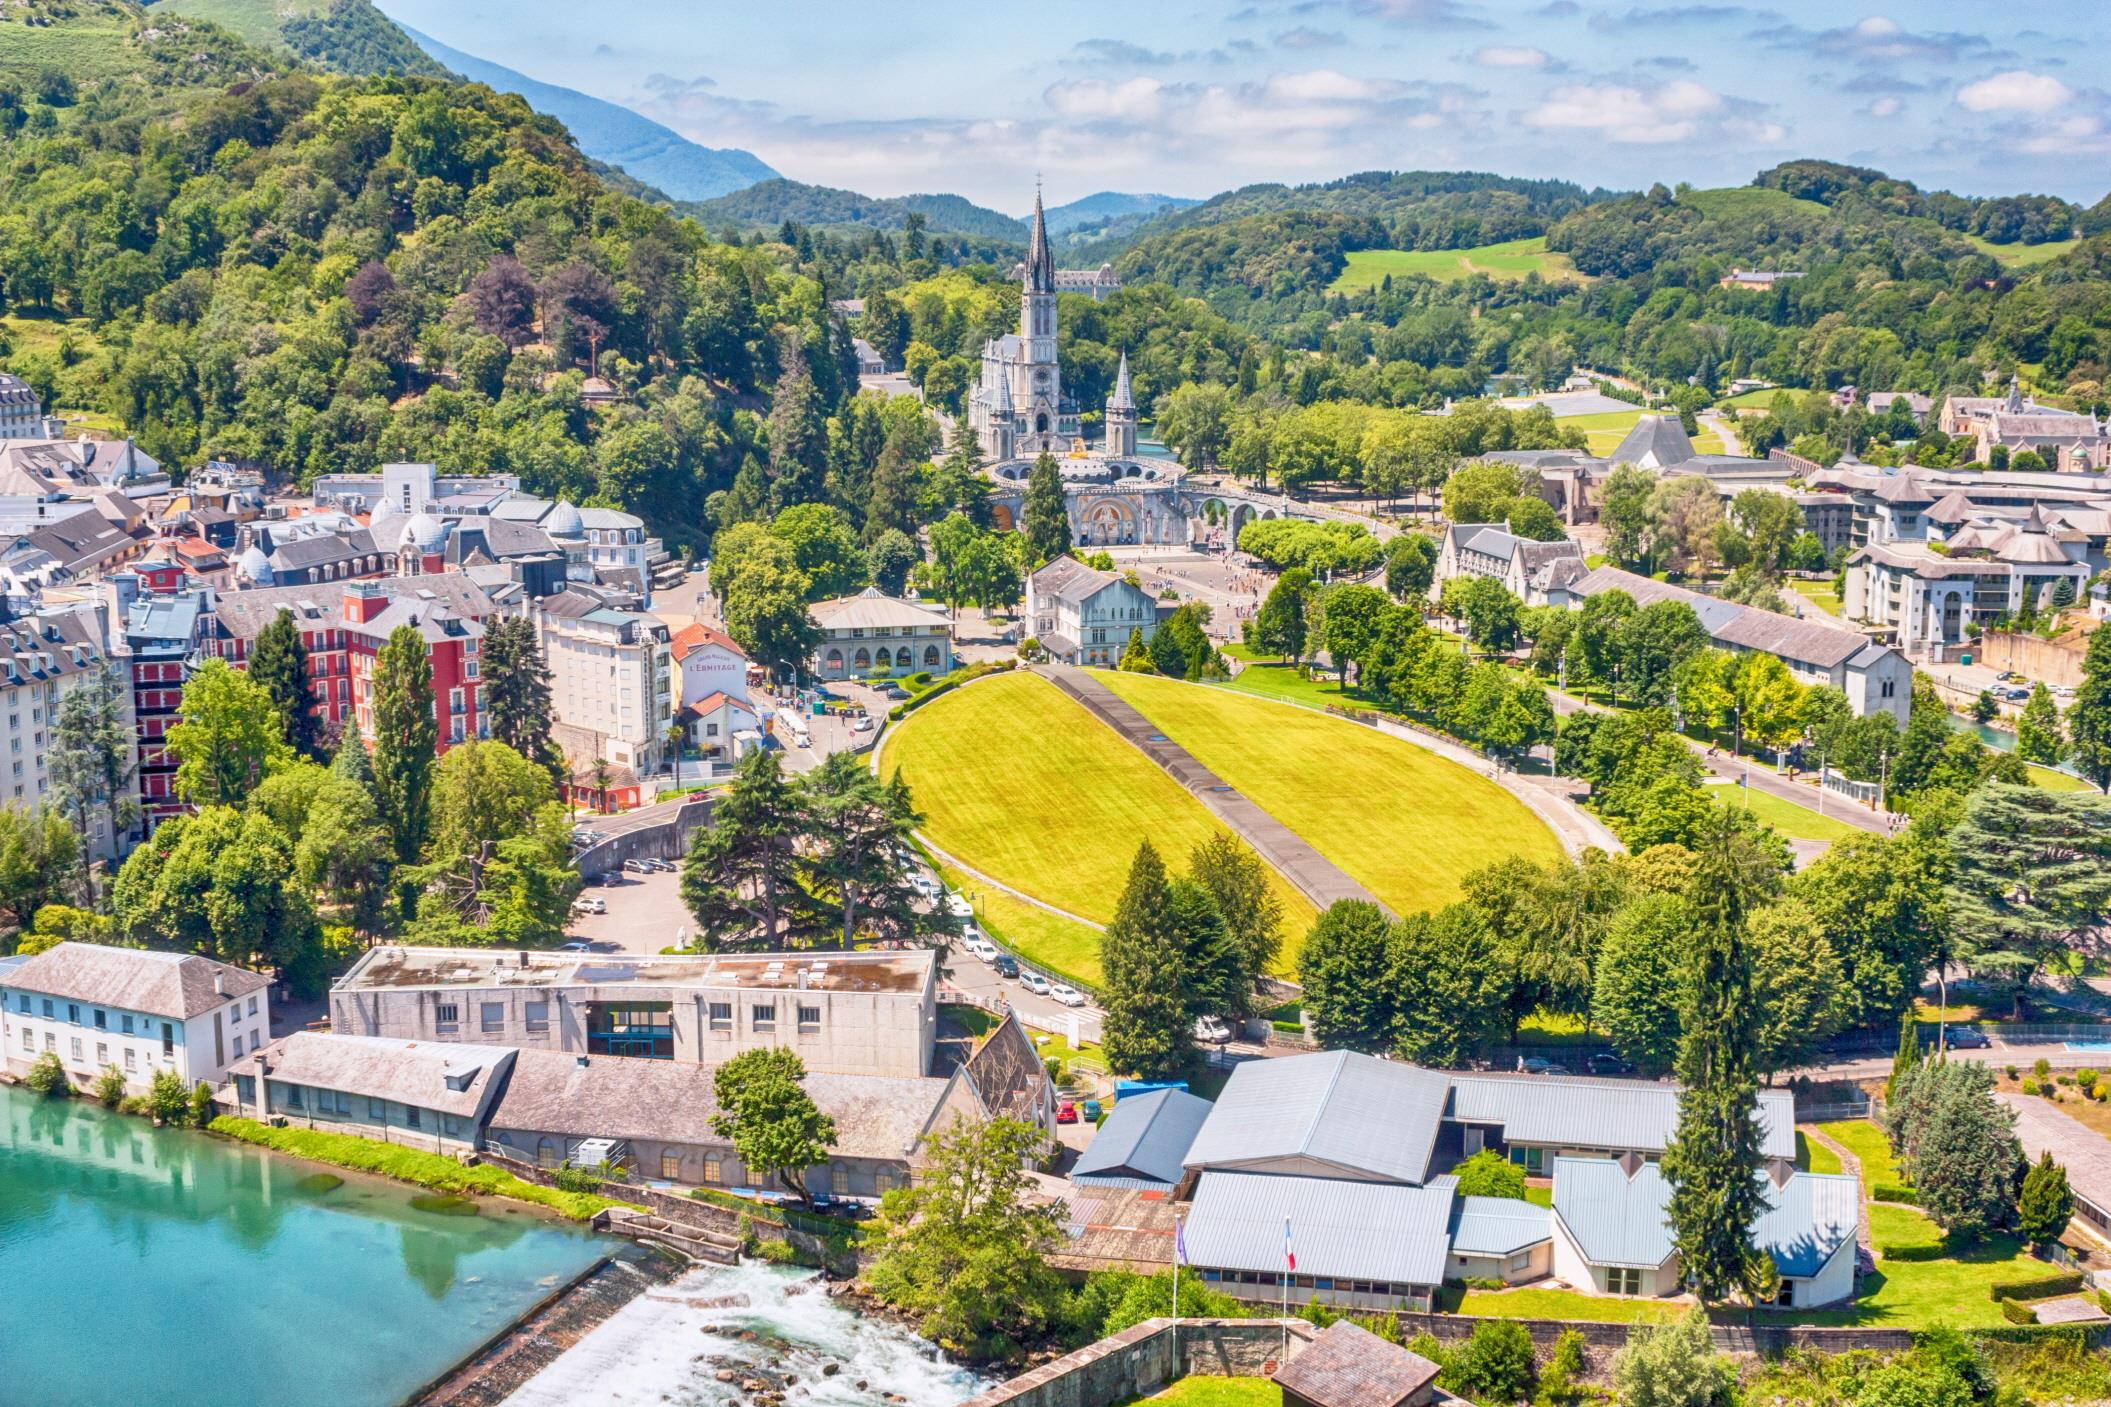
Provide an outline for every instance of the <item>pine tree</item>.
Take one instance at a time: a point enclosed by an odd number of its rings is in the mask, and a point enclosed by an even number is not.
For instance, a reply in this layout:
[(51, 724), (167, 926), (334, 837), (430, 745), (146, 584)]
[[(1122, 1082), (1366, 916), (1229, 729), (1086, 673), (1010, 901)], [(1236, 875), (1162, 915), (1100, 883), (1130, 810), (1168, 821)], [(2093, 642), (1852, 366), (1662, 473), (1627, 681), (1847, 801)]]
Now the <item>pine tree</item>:
[(334, 775), (356, 781), (372, 792), (374, 785), (374, 773), (371, 755), (364, 739), (355, 729), (346, 731), (331, 764), (331, 770)]
[(1691, 891), (1696, 912), (1677, 1070), (1681, 1085), (1678, 1126), (1661, 1165), (1672, 1191), (1668, 1215), (1685, 1274), (1703, 1303), (1719, 1301), (1748, 1282), (1751, 1229), (1760, 1208), (1758, 1177), (1763, 1162), (1755, 1113), (1757, 1085), (1752, 1062), (1753, 985), (1744, 932), (1754, 869), (1743, 852), (1753, 845), (1726, 814), (1715, 829)]
[(551, 740), (552, 709), (549, 671), (543, 659), (533, 623), (521, 616), (498, 616), (488, 624), (481, 651), (482, 705), (490, 720), (491, 737), (508, 745), (523, 756), (546, 768), (555, 761), (556, 751)]
[(1057, 463), (1050, 453), (1043, 451), (1037, 458), (1029, 476), (1023, 511), (1029, 561), (1034, 570), (1071, 550), (1071, 540), (1068, 512)]
[(105, 663), (63, 695), (54, 715), (48, 760), (53, 804), (70, 817), (85, 844), (93, 835), (92, 817), (106, 820), (111, 840), (131, 828), (140, 814), (134, 786), (136, 739), (125, 718), (125, 684), (115, 664)]
[(2063, 1167), (2056, 1163), (2047, 1148), (2025, 1176), (2016, 1207), (2016, 1229), (2025, 1241), (2034, 1246), (2043, 1247), (2057, 1242), (2074, 1214), (2075, 1198)]
[(438, 735), (431, 670), (425, 641), (416, 627), (405, 625), (394, 629), (378, 654), (372, 684), (374, 743), (372, 762), (377, 807), (394, 843), (398, 863), (416, 864), (422, 854), (429, 824), (429, 811)]
[(864, 538), (869, 543), (890, 530), (913, 535), (918, 527), (919, 472), (921, 457), (915, 438), (917, 427), (905, 423), (889, 434), (877, 460), (865, 506)]
[(282, 718), (286, 742), (302, 757), (319, 757), (319, 721), (313, 710), (306, 650), (297, 624), (291, 612), (282, 608), (271, 622), (259, 631), (246, 665), (249, 676), (264, 687)]
[(769, 500), (773, 511), (795, 504), (822, 501), (825, 474), (827, 443), (824, 409), (798, 332), (787, 329), (781, 337), (780, 372), (773, 391), (769, 422)]
[(1147, 673), (1155, 672), (1155, 666), (1151, 653), (1145, 644), (1139, 628), (1133, 628), (1117, 667), (1124, 672)]
[(1900, 1017), (1900, 1036), (1892, 1070), (1886, 1082), (1885, 1096), (1887, 1103), (1894, 1097), (1899, 1081), (1920, 1063), (1917, 1014), (1910, 1000)]
[(2062, 733), (2058, 707), (2046, 685), (2037, 683), (2018, 719), (2016, 751), (2025, 761), (2050, 766), (2056, 766), (2066, 752), (2067, 745)]
[(2090, 636), (2082, 668), (2082, 681), (2067, 714), (2072, 756), (2081, 773), (2107, 792), (2111, 792), (2111, 630), (2100, 625)]
[(973, 432), (964, 416), (956, 421), (952, 440), (939, 471), (946, 502), (950, 509), (965, 514), (977, 528), (988, 529), (993, 524), (989, 501), (990, 484), (980, 471), (981, 457)]
[(778, 752), (757, 749), (741, 759), (731, 785), (722, 793), (709, 825), (697, 833), (682, 869), (680, 885), (683, 900), (697, 920), (699, 944), (715, 947), (751, 939), (767, 946), (784, 944), (805, 918), (799, 909), (801, 865), (797, 844), (809, 830), (806, 799), (800, 788), (783, 772)]
[(1102, 968), (1105, 976), (1103, 1039), (1107, 1061), (1114, 1070), (1154, 1079), (1179, 1070), (1189, 1049), (1190, 1029), (1182, 977), (1185, 952), (1169, 907), (1169, 882), (1162, 859), (1147, 839), (1138, 848), (1115, 913), (1102, 938)]

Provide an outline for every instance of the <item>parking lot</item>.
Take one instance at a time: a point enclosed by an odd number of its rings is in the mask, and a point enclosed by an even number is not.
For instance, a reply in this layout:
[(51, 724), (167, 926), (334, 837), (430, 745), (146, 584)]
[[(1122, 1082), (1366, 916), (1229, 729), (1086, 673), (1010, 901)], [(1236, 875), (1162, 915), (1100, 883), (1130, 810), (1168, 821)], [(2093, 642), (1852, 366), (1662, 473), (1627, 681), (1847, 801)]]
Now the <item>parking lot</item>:
[(609, 910), (606, 914), (574, 913), (566, 928), (569, 937), (592, 944), (598, 951), (649, 954), (693, 938), (693, 919), (680, 899), (678, 872), (643, 875), (624, 873), (614, 885), (589, 884), (582, 892), (582, 897), (601, 900)]

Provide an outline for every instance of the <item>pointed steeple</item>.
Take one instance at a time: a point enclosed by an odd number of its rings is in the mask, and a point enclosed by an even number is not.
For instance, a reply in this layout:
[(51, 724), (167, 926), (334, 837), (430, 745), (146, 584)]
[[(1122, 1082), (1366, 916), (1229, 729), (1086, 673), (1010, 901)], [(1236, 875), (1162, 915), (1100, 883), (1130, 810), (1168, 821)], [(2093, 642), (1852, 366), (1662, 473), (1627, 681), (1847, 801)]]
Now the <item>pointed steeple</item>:
[(1121, 356), (1116, 385), (1108, 403), (1110, 409), (1134, 411), (1135, 406), (1128, 363), (1125, 350)]
[(1026, 292), (1052, 294), (1056, 289), (1054, 261), (1045, 222), (1041, 190), (1038, 181), (1029, 247), (1025, 263), (1025, 278)]
[(2011, 414), (2019, 414), (2024, 411), (2025, 405), (2018, 376), (2012, 372), (2011, 384), (2008, 390), (2004, 406), (2005, 411)]
[(1015, 415), (1015, 403), (1012, 396), (1009, 375), (1001, 372), (996, 378), (995, 401), (995, 408), (998, 414), (1008, 420)]

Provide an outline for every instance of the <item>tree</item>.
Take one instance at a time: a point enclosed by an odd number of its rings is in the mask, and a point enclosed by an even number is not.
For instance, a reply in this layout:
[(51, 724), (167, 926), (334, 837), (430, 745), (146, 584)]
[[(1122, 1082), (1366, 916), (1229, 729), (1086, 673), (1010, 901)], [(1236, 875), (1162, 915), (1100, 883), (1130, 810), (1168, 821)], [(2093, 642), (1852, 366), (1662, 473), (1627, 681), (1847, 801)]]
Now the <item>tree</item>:
[(1155, 673), (1155, 665), (1150, 651), (1144, 642), (1140, 628), (1133, 627), (1117, 667), (1124, 672)]
[(431, 670), (425, 641), (416, 626), (403, 625), (393, 630), (378, 653), (372, 683), (374, 745), (372, 757), (375, 796), (382, 820), (394, 841), (397, 861), (407, 866), (420, 860), (428, 830), (430, 797), (438, 738)]
[(899, 597), (906, 588), (909, 574), (921, 559), (914, 542), (906, 533), (898, 529), (889, 528), (876, 535), (866, 553), (867, 571), (872, 581), (885, 594)]
[(1684, 935), (1691, 916), (1687, 905), (1680, 895), (1659, 893), (1641, 896), (1623, 908), (1613, 922), (1598, 953), (1590, 1014), (1592, 1023), (1605, 1031), (1615, 1051), (1645, 1074), (1657, 1076), (1671, 1067), (1679, 1047)]
[(1527, 1181), (1524, 1169), (1494, 1149), (1484, 1148), (1456, 1165), (1452, 1170), (1458, 1181), (1457, 1192), (1459, 1196), (1478, 1196), (1522, 1201), (1526, 1199)]
[(324, 977), (319, 928), (308, 896), (294, 879), (291, 842), (275, 821), (260, 810), (245, 814), (221, 805), (165, 821), (127, 860), (111, 886), (111, 903), (119, 935), (135, 941), (150, 940), (240, 965), (277, 967), (286, 981), (304, 996), (322, 989)]
[(1174, 1073), (1184, 1064), (1192, 1036), (1183, 976), (1184, 945), (1170, 908), (1170, 885), (1162, 860), (1148, 840), (1139, 844), (1113, 918), (1101, 938), (1104, 1012), (1103, 1041), (1110, 1068), (1154, 1079)]
[(1886, 1081), (1885, 1096), (1887, 1103), (1895, 1099), (1898, 1086), (1901, 1080), (1921, 1063), (1921, 1054), (1919, 1045), (1917, 1012), (1910, 1006), (1901, 1012), (1899, 1020), (1899, 1038), (1891, 1071)]
[(1715, 531), (1722, 518), (1719, 496), (1713, 483), (1698, 474), (1662, 478), (1652, 491), (1649, 508), (1657, 542), (1669, 549), (1674, 566), (1688, 575), (1703, 575), (1716, 553)]
[(1672, 1190), (1667, 1213), (1686, 1277), (1703, 1303), (1717, 1301), (1744, 1283), (1752, 1225), (1760, 1209), (1758, 1179), (1763, 1162), (1754, 1111), (1752, 976), (1745, 930), (1754, 887), (1753, 842), (1724, 817), (1713, 826), (1694, 887), (1695, 920), (1677, 1069), (1681, 1085), (1678, 1124), (1661, 1165)]
[(415, 931), (425, 941), (533, 946), (561, 939), (570, 907), (582, 881), (570, 863), (568, 824), (549, 772), (501, 742), (468, 739), (440, 758), (433, 782), (425, 862), (404, 876), (419, 891)]
[(67, 902), (81, 893), (80, 837), (61, 813), (40, 807), (27, 811), (12, 806), (0, 810), (0, 903), (12, 915), (17, 929), (28, 930), (37, 911), (46, 905)]
[(1796, 899), (1782, 899), (1754, 910), (1748, 923), (1747, 942), (1751, 961), (1753, 1008), (1753, 1062), (1760, 1073), (1770, 1075), (1814, 1057), (1825, 1042), (1842, 1028), (1844, 972), (1828, 937), (1808, 907)]
[(1425, 594), (1433, 582), (1438, 553), (1434, 541), (1421, 532), (1402, 532), (1387, 544), (1385, 556), (1385, 589), (1398, 600)]
[(1185, 382), (1159, 398), (1156, 405), (1156, 429), (1163, 442), (1178, 454), (1184, 467), (1199, 470), (1214, 464), (1228, 444), (1232, 402), (1230, 390), (1220, 385)]
[(537, 290), (532, 277), (522, 265), (509, 254), (495, 255), (470, 283), (467, 295), (471, 317), (479, 330), (497, 338), (512, 349), (532, 340)]
[(2053, 1161), (2050, 1149), (2046, 1149), (2024, 1177), (2016, 1209), (2015, 1223), (2018, 1232), (2027, 1243), (2038, 1248), (2048, 1247), (2059, 1241), (2074, 1213), (2075, 1198), (2063, 1167)]
[(713, 1130), (730, 1141), (745, 1168), (770, 1175), (810, 1206), (813, 1198), (806, 1181), (806, 1171), (827, 1161), (837, 1136), (834, 1118), (822, 1112), (802, 1086), (806, 1067), (795, 1052), (780, 1049), (751, 1049), (718, 1066), (713, 1073), (714, 1097), (719, 1110), (710, 1117)]
[[(362, 932), (373, 933), (380, 927), (383, 902), (394, 865), (393, 839), (383, 824), (371, 790), (361, 781), (338, 773), (334, 768), (316, 787), (294, 850), (294, 873), (301, 886), (341, 909), (341, 920)], [(356, 733), (349, 735), (347, 746), (358, 743)], [(364, 757), (364, 748), (356, 748), (356, 756)]]
[(799, 503), (781, 510), (772, 520), (769, 531), (791, 548), (793, 563), (807, 578), (812, 599), (827, 599), (853, 594), (868, 583), (866, 555), (849, 520), (831, 503)]
[(277, 707), (264, 687), (216, 657), (206, 661), (184, 686), (178, 722), (167, 730), (168, 747), (179, 759), (174, 785), (179, 796), (193, 806), (240, 805), (272, 769), (292, 759)]
[(2085, 792), (2054, 792), (2033, 786), (1989, 782), (1970, 795), (1963, 819), (1948, 835), (1955, 868), (1948, 892), (1957, 944), (1976, 975), (2007, 987), (2017, 1008), (2035, 975), (2111, 912), (2111, 799)]
[(770, 503), (774, 509), (821, 500), (826, 466), (825, 408), (815, 383), (800, 333), (787, 327), (779, 335), (779, 369), (768, 419)]
[(1606, 552), (1619, 566), (1652, 570), (1656, 526), (1651, 504), (1657, 476), (1637, 466), (1620, 464), (1611, 471), (1603, 485), (1600, 521), (1606, 532)]
[(1299, 955), (1299, 980), (1304, 989), (1304, 1013), (1315, 1036), (1325, 1045), (1375, 1053), (1391, 1050), (1394, 1040), (1392, 999), (1388, 979), (1390, 969), (1389, 922), (1375, 903), (1358, 900), (1338, 900), (1318, 917)]
[(55, 1051), (46, 1050), (35, 1057), (24, 1080), (25, 1086), (38, 1097), (49, 1098), (70, 1092), (71, 1087), (63, 1064)]
[(1471, 643), (1484, 650), (1497, 651), (1510, 649), (1518, 641), (1521, 622), (1522, 603), (1497, 578), (1476, 576), (1469, 579), (1459, 594), (1459, 605)]
[(319, 757), (320, 721), (313, 710), (306, 652), (299, 627), (290, 611), (283, 608), (258, 634), (247, 661), (247, 676), (263, 687), (281, 718), (284, 740), (297, 756)]
[(802, 912), (797, 842), (807, 829), (805, 796), (783, 772), (778, 753), (757, 749), (740, 760), (731, 785), (722, 793), (709, 825), (697, 832), (681, 873), (682, 898), (698, 922), (698, 947), (716, 947), (752, 940), (771, 947), (796, 933)]
[(105, 661), (63, 694), (53, 719), (48, 765), (53, 805), (71, 818), (85, 845), (96, 838), (95, 818), (107, 824), (111, 841), (134, 826), (140, 813), (134, 785), (136, 737), (127, 720), (127, 688), (116, 665)]
[(1378, 629), (1386, 611), (1393, 609), (1384, 592), (1356, 582), (1332, 587), (1325, 595), (1324, 622), (1324, 645), (1342, 669), (1345, 687), (1350, 666), (1356, 666), (1361, 680), (1361, 666), (1376, 643)]
[(943, 1126), (925, 1141), (929, 1167), (911, 1186), (886, 1193), (868, 1243), (875, 1248), (863, 1279), (882, 1300), (915, 1320), (920, 1334), (953, 1353), (998, 1357), (1044, 1335), (1060, 1313), (1069, 1294), (1046, 1258), (1063, 1240), (1057, 1207), (1033, 1197), (1028, 1164), (1040, 1155), (1045, 1135), (1037, 1127), (1006, 1119), (978, 1122), (960, 1119)]
[(2014, 1222), (2018, 1189), (2024, 1175), (2024, 1158), (2013, 1132), (2015, 1115), (1994, 1097), (1992, 1072), (1985, 1066), (1968, 1062), (1936, 1061), (1916, 1067), (1900, 1081), (1897, 1101), (1887, 1108), (1887, 1131), (1916, 1190), (1916, 1205), (1951, 1236), (1952, 1244), (1964, 1245)]
[(1477, 1323), (1468, 1339), (1445, 1357), (1441, 1381), (1446, 1390), (1484, 1402), (1517, 1402), (1529, 1399), (1536, 1378), (1534, 1346), (1524, 1326), (1514, 1321), (1490, 1319)]
[(2027, 761), (2055, 767), (2065, 754), (2067, 745), (2062, 733), (2058, 707), (2046, 685), (2041, 682), (2035, 685), (2019, 717), (2016, 732), (2016, 752)]
[(556, 761), (556, 749), (551, 739), (552, 711), (549, 671), (543, 658), (534, 624), (524, 616), (500, 615), (487, 622), (481, 653), (481, 706), (490, 723), (490, 737), (540, 766), (549, 767)]
[(833, 753), (802, 781), (813, 853), (807, 859), (806, 887), (817, 908), (816, 925), (828, 921), (844, 949), (852, 948), (860, 936), (885, 941), (911, 941), (951, 928), (940, 909), (924, 912), (898, 856), (922, 821), (898, 769), (887, 782), (874, 775), (860, 753)]
[(1803, 730), (1802, 707), (1804, 688), (1776, 655), (1753, 652), (1740, 655), (1731, 692), (1734, 703), (1737, 732), (1732, 751), (1741, 750), (1742, 740), (1748, 737), (1765, 747), (1781, 750), (1799, 738)]
[(775, 538), (765, 538), (765, 543), (744, 562), (737, 576), (721, 589), (717, 562), (713, 568), (713, 588), (721, 591), (721, 609), (727, 632), (746, 652), (780, 677), (800, 668), (820, 642), (820, 630), (806, 609), (812, 580), (794, 564), (790, 547)]
[(2082, 668), (2082, 680), (2067, 715), (2072, 756), (2079, 771), (2105, 791), (2111, 794), (2111, 631), (2100, 628), (2090, 634)]
[(1252, 1015), (1252, 994), (1259, 977), (1271, 968), (1280, 949), (1283, 905), (1271, 882), (1272, 871), (1251, 849), (1229, 833), (1219, 831), (1193, 849), (1189, 862), (1189, 877), (1207, 891), (1241, 957), (1243, 976), (1238, 986), (1239, 1000), (1227, 1009), (1227, 1014)]
[(1044, 450), (1036, 459), (1030, 472), (1023, 506), (1023, 527), (1030, 565), (1036, 569), (1071, 550), (1069, 517), (1059, 470), (1053, 455)]
[(1387, 985), (1393, 994), (1393, 1049), (1401, 1058), (1427, 1066), (1443, 1067), (1456, 1064), (1508, 1032), (1504, 1003), (1511, 984), (1487, 924), (1472, 905), (1455, 903), (1436, 913), (1414, 913), (1392, 925), (1387, 936), (1388, 968)]
[(1524, 487), (1519, 469), (1511, 464), (1492, 460), (1466, 464), (1452, 473), (1443, 485), (1443, 503), (1445, 515), (1452, 523), (1500, 523), (1508, 505), (1520, 496)]
[(1311, 583), (1311, 574), (1303, 568), (1294, 568), (1280, 577), (1251, 621), (1250, 643), (1259, 649), (1287, 660), (1301, 659), (1305, 651), (1307, 635), (1305, 597)]
[(1715, 1352), (1706, 1309), (1697, 1305), (1671, 1324), (1636, 1326), (1631, 1330), (1628, 1342), (1613, 1358), (1612, 1375), (1618, 1401), (1625, 1407), (1728, 1407), (1737, 1375), (1728, 1360)]

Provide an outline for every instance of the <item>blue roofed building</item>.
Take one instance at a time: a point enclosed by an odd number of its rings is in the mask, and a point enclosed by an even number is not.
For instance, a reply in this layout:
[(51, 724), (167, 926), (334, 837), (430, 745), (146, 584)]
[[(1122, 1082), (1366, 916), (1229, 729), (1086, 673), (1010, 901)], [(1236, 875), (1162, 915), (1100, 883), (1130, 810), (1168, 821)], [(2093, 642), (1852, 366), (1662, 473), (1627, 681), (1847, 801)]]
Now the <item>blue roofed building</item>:
[(1187, 1153), (1212, 1108), (1210, 1102), (1179, 1089), (1158, 1089), (1118, 1101), (1096, 1133), (1093, 1140), (1070, 1171), (1073, 1184), (1169, 1192), (1182, 1180)]

